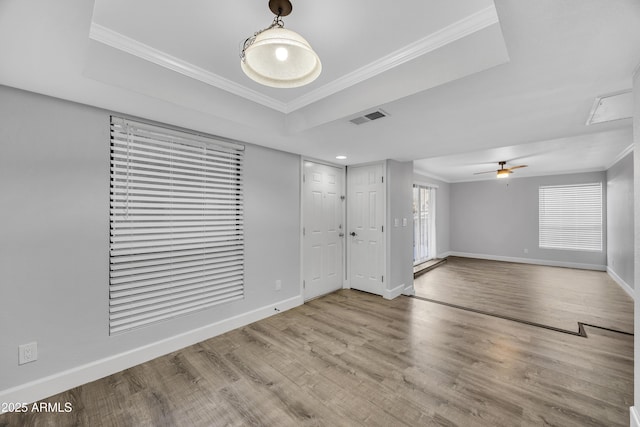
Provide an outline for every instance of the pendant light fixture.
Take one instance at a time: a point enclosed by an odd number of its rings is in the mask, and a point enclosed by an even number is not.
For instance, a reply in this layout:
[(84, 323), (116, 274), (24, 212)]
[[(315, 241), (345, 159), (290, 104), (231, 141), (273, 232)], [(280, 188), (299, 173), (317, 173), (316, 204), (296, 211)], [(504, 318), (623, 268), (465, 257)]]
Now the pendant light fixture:
[(269, 0), (269, 9), (276, 15), (271, 26), (256, 33), (244, 41), (240, 55), (242, 71), (251, 79), (263, 85), (279, 88), (291, 88), (303, 86), (314, 81), (321, 73), (321, 63), (319, 58), (305, 39), (295, 32), (284, 28), (284, 24), (281, 17), (289, 15), (293, 9), (290, 0)]

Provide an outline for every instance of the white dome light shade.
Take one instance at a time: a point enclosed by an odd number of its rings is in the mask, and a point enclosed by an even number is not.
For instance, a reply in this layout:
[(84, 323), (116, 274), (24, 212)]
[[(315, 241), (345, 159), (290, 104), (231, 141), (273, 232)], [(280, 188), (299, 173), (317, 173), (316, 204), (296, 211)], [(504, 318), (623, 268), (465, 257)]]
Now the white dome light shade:
[(248, 77), (261, 84), (272, 87), (281, 88), (290, 88), (299, 87), (312, 82), (320, 75), (322, 67), (319, 57), (304, 38), (295, 32), (281, 27), (273, 27), (258, 34), (252, 44), (244, 50), (244, 59), (241, 63), (241, 68)]

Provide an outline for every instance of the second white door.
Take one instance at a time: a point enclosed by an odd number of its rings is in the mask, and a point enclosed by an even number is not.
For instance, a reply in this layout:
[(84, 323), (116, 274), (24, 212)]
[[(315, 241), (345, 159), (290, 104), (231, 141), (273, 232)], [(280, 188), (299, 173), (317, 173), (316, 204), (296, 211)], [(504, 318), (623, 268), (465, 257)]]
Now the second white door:
[(348, 226), (350, 246), (350, 287), (356, 289), (377, 294), (383, 296), (385, 263), (384, 227), (385, 215), (384, 217), (385, 200), (384, 168), (382, 164), (354, 167), (348, 167)]

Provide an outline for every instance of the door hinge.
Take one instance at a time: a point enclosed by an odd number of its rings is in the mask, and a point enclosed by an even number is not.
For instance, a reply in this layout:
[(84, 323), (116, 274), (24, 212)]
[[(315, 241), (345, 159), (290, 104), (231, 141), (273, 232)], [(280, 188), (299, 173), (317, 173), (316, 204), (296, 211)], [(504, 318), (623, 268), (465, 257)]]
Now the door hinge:
[(303, 174), (303, 183), (306, 182), (306, 174)]
[(303, 236), (307, 235), (306, 234), (306, 229), (307, 228), (303, 227)]
[(381, 182), (384, 183), (384, 178), (382, 175), (381, 180)]
[(384, 232), (384, 226), (381, 226), (381, 232)]
[(343, 195), (341, 195), (340, 198), (343, 202), (344, 201), (346, 197)]
[(381, 280), (383, 284), (384, 282), (384, 276), (381, 276)]
[(306, 289), (306, 282), (307, 281), (303, 280), (303, 289)]

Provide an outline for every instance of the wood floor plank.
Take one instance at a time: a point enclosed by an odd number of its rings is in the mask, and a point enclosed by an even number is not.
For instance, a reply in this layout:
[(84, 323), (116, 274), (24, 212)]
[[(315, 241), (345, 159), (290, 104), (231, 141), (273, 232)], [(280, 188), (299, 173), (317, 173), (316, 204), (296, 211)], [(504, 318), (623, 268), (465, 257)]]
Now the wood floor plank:
[(633, 301), (605, 272), (494, 261), (454, 257), (449, 257), (446, 263), (416, 278), (414, 284), (417, 296), (499, 314), (568, 330), (577, 330), (577, 323), (581, 322), (626, 332), (633, 333)]
[[(587, 326), (588, 339), (412, 298), (400, 297), (391, 301), (358, 291), (342, 290), (288, 311), (52, 397), (47, 402), (73, 402), (72, 413), (12, 413), (0, 415), (0, 426), (210, 426), (214, 425), (299, 426), (419, 425), (450, 426), (627, 426), (629, 406), (633, 404), (633, 337)], [(617, 324), (626, 325), (629, 321), (618, 314)], [(566, 280), (567, 271), (559, 275)]]

